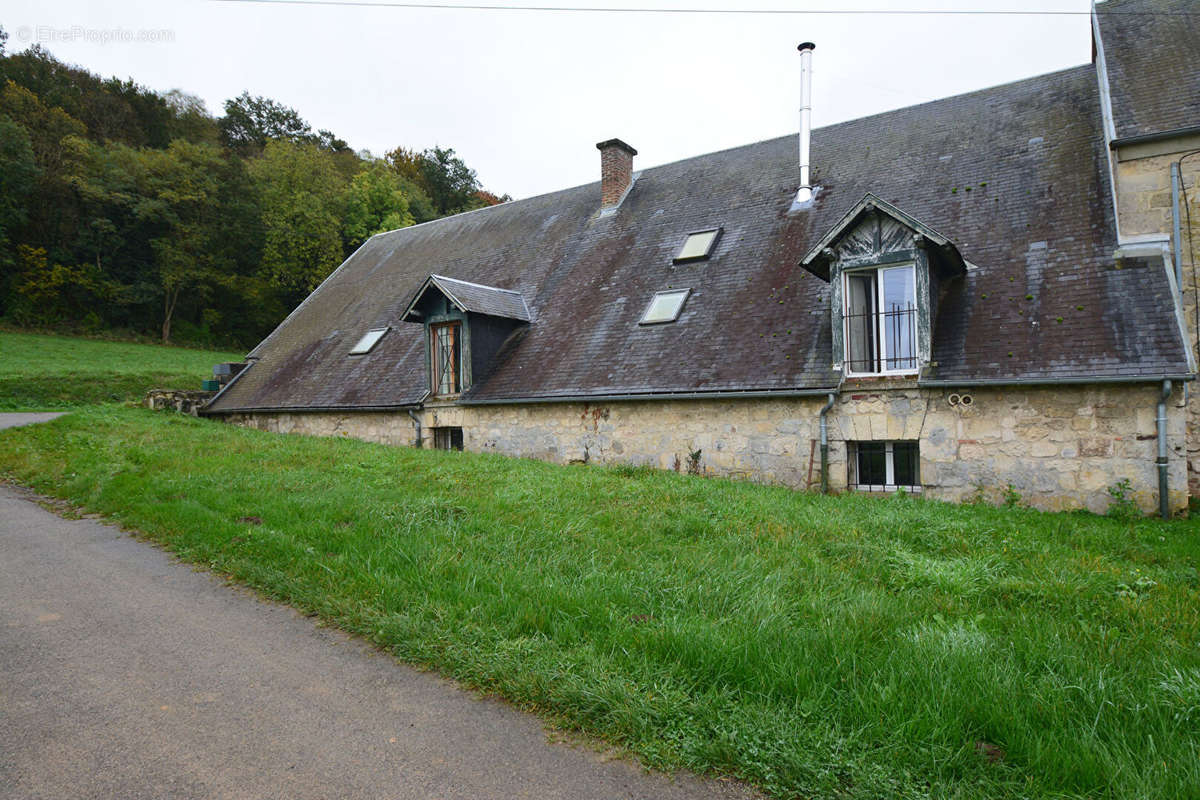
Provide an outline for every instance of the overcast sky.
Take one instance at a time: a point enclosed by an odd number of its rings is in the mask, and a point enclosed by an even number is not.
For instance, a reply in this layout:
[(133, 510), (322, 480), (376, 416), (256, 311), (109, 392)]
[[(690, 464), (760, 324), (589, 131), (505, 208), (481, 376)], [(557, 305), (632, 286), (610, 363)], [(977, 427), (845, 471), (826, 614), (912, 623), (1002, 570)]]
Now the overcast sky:
[[(5, 0), (0, 22), (10, 34), (10, 52), (39, 41), (58, 57), (106, 76), (128, 77), (157, 90), (179, 88), (202, 97), (211, 112), (219, 114), (224, 100), (247, 90), (295, 107), (315, 128), (330, 128), (353, 146), (380, 154), (394, 147), (453, 146), (491, 191), (526, 197), (599, 179), (598, 141), (619, 136), (639, 150), (636, 169), (794, 132), (797, 124), (800, 40), (814, 40), (814, 127), (1082, 64), (1091, 59), (1088, 16), (947, 16), (586, 13), (271, 5), (213, 0)], [(1089, 0), (747, 0), (512, 0), (512, 4), (683, 8), (830, 9), (1026, 9), (1088, 12)], [(496, 0), (471, 0), (477, 4), (502, 5)]]

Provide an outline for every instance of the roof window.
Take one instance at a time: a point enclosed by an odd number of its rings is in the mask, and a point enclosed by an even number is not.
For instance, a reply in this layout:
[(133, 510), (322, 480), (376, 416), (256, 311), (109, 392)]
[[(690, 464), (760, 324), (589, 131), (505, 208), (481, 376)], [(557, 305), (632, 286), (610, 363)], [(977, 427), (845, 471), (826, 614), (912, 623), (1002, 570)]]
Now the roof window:
[(640, 319), (639, 324), (643, 325), (673, 322), (678, 318), (684, 303), (690, 293), (690, 289), (657, 292), (654, 296)]
[(678, 254), (674, 259), (674, 263), (679, 263), (700, 260), (709, 258), (723, 229), (719, 228), (693, 232), (688, 235)]
[(371, 351), (390, 328), (384, 327), (385, 328), (372, 329), (366, 332), (350, 352), (350, 354), (365, 354)]

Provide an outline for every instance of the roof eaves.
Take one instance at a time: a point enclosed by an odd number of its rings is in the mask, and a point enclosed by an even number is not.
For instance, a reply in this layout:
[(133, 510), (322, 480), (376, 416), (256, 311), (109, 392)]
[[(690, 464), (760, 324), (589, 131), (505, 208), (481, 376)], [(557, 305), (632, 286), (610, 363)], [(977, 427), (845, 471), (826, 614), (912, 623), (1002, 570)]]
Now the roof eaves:
[(816, 262), (823, 257), (824, 251), (837, 241), (858, 218), (862, 214), (871, 210), (879, 210), (915, 231), (938, 247), (950, 249), (960, 263), (962, 259), (954, 244), (949, 238), (892, 204), (869, 192), (843, 215), (809, 251), (801, 260), (800, 265), (825, 280), (829, 279), (828, 271)]

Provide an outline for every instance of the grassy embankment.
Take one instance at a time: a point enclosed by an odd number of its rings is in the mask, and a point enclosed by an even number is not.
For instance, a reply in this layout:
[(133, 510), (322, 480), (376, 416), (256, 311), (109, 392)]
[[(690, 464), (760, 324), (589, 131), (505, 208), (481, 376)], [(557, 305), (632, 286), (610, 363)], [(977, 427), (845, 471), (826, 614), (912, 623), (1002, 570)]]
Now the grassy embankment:
[(50, 424), (0, 433), (0, 474), (119, 520), (191, 560), (369, 638), (397, 654), (630, 749), (651, 765), (739, 775), (782, 797), (1200, 798), (1200, 552), (1195, 525), (940, 504), (913, 498), (823, 497), (740, 483), (634, 469), (561, 467), (495, 456), (391, 448), (347, 440), (277, 436), (174, 415), (111, 407), (81, 411)]
[(200, 389), (202, 379), (211, 377), (213, 364), (241, 360), (244, 354), (47, 335), (0, 332), (0, 411), (65, 409), (110, 402), (138, 401), (150, 388)]

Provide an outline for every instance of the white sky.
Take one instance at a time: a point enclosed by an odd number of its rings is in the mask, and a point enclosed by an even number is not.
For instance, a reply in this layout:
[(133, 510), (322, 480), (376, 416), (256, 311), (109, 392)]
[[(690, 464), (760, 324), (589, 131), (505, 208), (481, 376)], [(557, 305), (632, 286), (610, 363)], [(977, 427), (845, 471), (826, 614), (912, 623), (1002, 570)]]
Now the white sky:
[[(638, 148), (637, 169), (794, 132), (798, 118), (799, 41), (814, 40), (814, 127), (1074, 66), (1091, 60), (1088, 16), (967, 16), (616, 14), (263, 5), (205, 0), (5, 0), (0, 22), (10, 35), (10, 52), (39, 40), (58, 57), (103, 75), (129, 77), (156, 90), (179, 88), (202, 97), (212, 113), (220, 114), (224, 100), (248, 90), (294, 107), (316, 128), (329, 128), (356, 148), (380, 153), (399, 145), (420, 149), (437, 144), (454, 148), (491, 191), (526, 197), (599, 179), (598, 141), (618, 136)], [(1088, 12), (1087, 0), (633, 0), (541, 0), (555, 5), (799, 9), (1031, 9)], [(168, 31), (169, 42), (97, 41), (112, 29)]]

